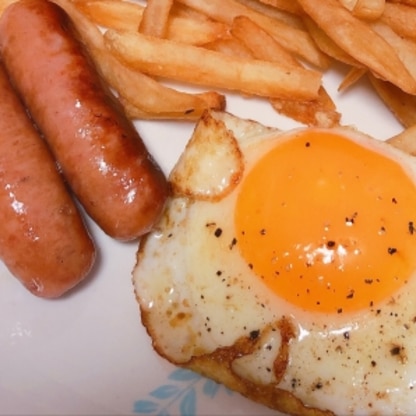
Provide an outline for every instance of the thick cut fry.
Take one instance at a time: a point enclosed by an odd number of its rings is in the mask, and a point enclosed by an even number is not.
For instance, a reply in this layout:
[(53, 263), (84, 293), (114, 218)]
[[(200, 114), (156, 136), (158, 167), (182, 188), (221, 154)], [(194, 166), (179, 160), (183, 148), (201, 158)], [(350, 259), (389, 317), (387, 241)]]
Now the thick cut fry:
[(399, 133), (399, 134), (388, 139), (387, 142), (394, 146), (411, 155), (416, 156), (416, 125), (414, 125)]
[[(273, 108), (278, 112), (307, 125), (313, 126), (328, 127), (338, 125), (340, 120), (340, 115), (336, 110), (336, 106), (329, 95), (321, 85), (317, 99), (310, 100), (276, 99), (270, 99)], [(272, 37), (255, 23), (245, 16), (236, 17), (231, 28), (231, 33), (248, 47), (255, 58), (275, 62), (279, 62), (289, 68), (298, 68), (302, 66), (296, 59), (276, 42)]]
[(268, 32), (285, 48), (296, 55), (301, 57), (308, 62), (320, 68), (327, 68), (329, 64), (327, 57), (318, 48), (306, 31), (298, 29), (278, 20), (262, 14), (242, 4), (235, 0), (212, 0), (208, 1), (202, 0), (178, 0), (179, 2), (197, 10), (209, 16), (213, 19), (231, 25), (234, 19), (238, 16), (242, 15), (248, 17)]
[(340, 0), (341, 4), (351, 12), (355, 16), (362, 19), (369, 20), (378, 20), (383, 13), (385, 5), (385, 0)]
[(143, 13), (142, 18), (139, 24), (139, 31), (144, 34), (163, 38), (166, 37), (167, 32), (168, 28), (168, 22), (171, 8), (173, 4), (173, 0), (147, 0), (146, 6)]
[[(135, 31), (140, 23), (144, 10), (143, 6), (136, 3), (126, 1), (104, 0), (77, 1), (77, 7), (92, 21), (98, 25), (108, 28), (112, 28), (118, 30), (128, 30)], [(208, 19), (195, 19), (193, 15), (185, 16), (183, 12), (182, 14), (173, 13), (169, 18), (166, 37), (181, 43), (187, 43), (197, 45), (202, 45), (227, 36), (228, 26), (222, 23), (213, 21)]]
[(269, 5), (278, 9), (283, 10), (290, 13), (295, 14), (301, 15), (302, 13), (302, 9), (299, 5), (296, 0), (260, 0), (261, 3)]
[(394, 85), (388, 82), (379, 79), (369, 74), (369, 78), (373, 87), (382, 100), (391, 111), (400, 123), (406, 128), (416, 125), (416, 96), (405, 93)]
[(298, 0), (305, 11), (327, 34), (336, 44), (354, 58), (366, 66), (376, 74), (398, 86), (405, 91), (409, 93), (416, 93), (416, 81), (412, 77), (392, 47), (366, 24), (353, 16), (336, 0)]
[(122, 96), (144, 112), (155, 114), (163, 113), (176, 114), (180, 116), (184, 113), (194, 113), (199, 114), (208, 108), (224, 108), (225, 104), (224, 97), (217, 93), (200, 94), (196, 95), (178, 91), (165, 86), (146, 75), (125, 66), (114, 56), (106, 50), (102, 34), (97, 27), (76, 8), (75, 4), (68, 0), (55, 0), (60, 6), (64, 8), (71, 17), (90, 51), (92, 57), (106, 82)]
[[(387, 2), (385, 6), (384, 12), (382, 16), (381, 15), (381, 20), (394, 30), (398, 35), (409, 38), (416, 39), (416, 7), (409, 6), (404, 4), (399, 4)], [(416, 0), (415, 1), (415, 6), (416, 6)]]
[(150, 37), (137, 33), (108, 30), (104, 35), (108, 48), (123, 61), (135, 69), (153, 75), (194, 84), (237, 91), (261, 96), (311, 99), (316, 97), (321, 83), (321, 74), (317, 72), (300, 68), (294, 68), (289, 70), (284, 66), (264, 61), (233, 58), (217, 52), (198, 47), (176, 43), (169, 40)]

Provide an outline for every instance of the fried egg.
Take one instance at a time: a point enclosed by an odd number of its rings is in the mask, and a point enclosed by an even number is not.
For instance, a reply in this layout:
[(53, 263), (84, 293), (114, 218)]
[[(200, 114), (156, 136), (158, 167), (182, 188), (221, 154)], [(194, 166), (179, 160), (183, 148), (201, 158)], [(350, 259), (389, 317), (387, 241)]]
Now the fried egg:
[(134, 290), (140, 306), (142, 321), (151, 337), (155, 350), (172, 363), (195, 370), (262, 404), (288, 414), (312, 415), (387, 415), (412, 414), (416, 406), (416, 164), (414, 157), (349, 127), (328, 129), (300, 128), (285, 132), (220, 112), (210, 112), (202, 117), (170, 176), (172, 194), (159, 224), (141, 243), (133, 276)]

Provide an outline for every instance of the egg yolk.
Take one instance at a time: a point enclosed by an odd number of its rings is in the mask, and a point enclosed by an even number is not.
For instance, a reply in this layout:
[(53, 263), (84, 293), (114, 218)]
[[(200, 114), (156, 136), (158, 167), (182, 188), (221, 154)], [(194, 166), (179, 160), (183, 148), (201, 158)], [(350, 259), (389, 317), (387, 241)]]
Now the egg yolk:
[(277, 295), (306, 310), (338, 313), (355, 311), (372, 306), (394, 294), (410, 277), (416, 268), (416, 189), (410, 177), (398, 163), (380, 153), (366, 148), (347, 138), (328, 131), (302, 131), (277, 145), (257, 162), (242, 182), (235, 209), (235, 221), (238, 245), (244, 258), (257, 276)]

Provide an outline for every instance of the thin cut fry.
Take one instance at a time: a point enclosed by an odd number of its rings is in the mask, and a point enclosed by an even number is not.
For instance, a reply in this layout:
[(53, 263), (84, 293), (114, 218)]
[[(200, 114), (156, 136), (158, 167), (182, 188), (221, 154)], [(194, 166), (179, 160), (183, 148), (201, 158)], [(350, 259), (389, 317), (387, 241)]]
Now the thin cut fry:
[(302, 13), (302, 9), (299, 5), (296, 0), (260, 0), (261, 3), (269, 5), (278, 9), (286, 11), (290, 13), (295, 14), (301, 15)]
[(143, 13), (142, 18), (139, 24), (139, 31), (144, 34), (163, 38), (166, 37), (167, 32), (168, 28), (168, 22), (171, 8), (173, 4), (173, 0), (147, 0), (146, 6)]
[(366, 68), (362, 68), (352, 67), (340, 84), (338, 88), (339, 93), (340, 92), (344, 92), (345, 91), (357, 82), (367, 73), (367, 69)]
[(243, 15), (248, 17), (255, 22), (274, 37), (281, 45), (296, 55), (301, 57), (310, 63), (320, 68), (327, 68), (329, 64), (327, 57), (321, 52), (306, 31), (298, 29), (278, 20), (262, 14), (242, 4), (235, 0), (212, 0), (208, 1), (202, 0), (177, 0), (186, 5), (208, 15), (213, 19), (231, 25), (234, 19), (238, 16)]
[(284, 66), (264, 61), (233, 58), (217, 52), (198, 47), (176, 43), (169, 40), (145, 36), (137, 33), (108, 30), (104, 36), (108, 48), (122, 60), (135, 69), (149, 74), (194, 84), (239, 91), (244, 93), (270, 97), (287, 97), (307, 99), (316, 98), (321, 82), (321, 74), (317, 72), (300, 68), (294, 68), (289, 71)]
[(405, 93), (394, 85), (388, 82), (379, 79), (369, 74), (369, 78), (373, 87), (382, 100), (395, 116), (400, 123), (405, 127), (410, 127), (416, 124), (416, 96)]
[(204, 46), (205, 48), (222, 53), (226, 55), (237, 57), (248, 60), (253, 58), (253, 57), (249, 49), (242, 43), (235, 38), (231, 37), (226, 39), (220, 39), (205, 45)]
[(303, 20), (311, 36), (322, 51), (335, 60), (346, 64), (350, 66), (363, 66), (358, 61), (353, 58), (335, 43), (309, 16), (304, 16)]
[[(307, 125), (326, 127), (330, 127), (339, 124), (340, 116), (333, 101), (321, 85), (317, 98), (312, 100), (274, 99), (270, 100), (273, 107), (278, 112)], [(245, 16), (239, 16), (234, 21), (231, 30), (235, 37), (244, 42), (253, 54), (255, 58), (275, 62), (279, 62), (289, 68), (298, 68), (302, 66), (296, 59), (276, 42), (268, 33), (264, 31), (255, 23)]]
[[(119, 30), (125, 30), (136, 31), (141, 20), (144, 10), (143, 6), (133, 2), (113, 0), (90, 0), (77, 2), (77, 8), (92, 21), (98, 25), (108, 28)], [(170, 16), (167, 29), (166, 37), (178, 42), (199, 45), (205, 44), (227, 36), (228, 26), (219, 22), (215, 22), (209, 19), (195, 19), (194, 15), (185, 16), (184, 13), (178, 14), (175, 12)]]
[(328, 35), (334, 42), (350, 55), (360, 62), (365, 65), (380, 77), (390, 81), (408, 93), (416, 93), (416, 81), (412, 77), (392, 47), (366, 24), (353, 16), (336, 0), (298, 0), (305, 11)]
[[(208, 108), (213, 104), (213, 108), (224, 108), (224, 97), (220, 94), (209, 95), (210, 101), (205, 100), (203, 95), (200, 96), (178, 91), (167, 87), (142, 73), (132, 70), (125, 66), (106, 50), (103, 37), (98, 28), (81, 13), (71, 1), (67, 0), (55, 0), (60, 6), (64, 8), (74, 21), (78, 30), (87, 46), (103, 77), (111, 87), (137, 107), (146, 112), (155, 114), (162, 113), (182, 114), (188, 112), (202, 113), (203, 110)], [(213, 103), (212, 96), (217, 95), (217, 101)]]
[[(416, 7), (415, 7), (411, 7), (405, 4), (399, 4), (387, 2), (385, 6), (383, 15), (381, 17), (381, 21), (385, 23), (395, 31), (398, 35), (409, 38), (416, 39)], [(415, 1), (415, 6), (416, 6), (416, 0)]]
[(341, 4), (351, 12), (355, 16), (362, 19), (371, 20), (378, 20), (383, 13), (385, 5), (385, 0), (340, 0)]

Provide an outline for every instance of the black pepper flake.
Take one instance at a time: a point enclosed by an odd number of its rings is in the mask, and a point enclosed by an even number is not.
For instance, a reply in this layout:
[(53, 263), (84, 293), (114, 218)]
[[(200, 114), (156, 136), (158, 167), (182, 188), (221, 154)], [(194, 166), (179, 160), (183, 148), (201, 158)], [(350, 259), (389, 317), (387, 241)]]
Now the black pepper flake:
[(373, 279), (369, 278), (368, 278), (364, 280), (365, 284), (372, 284), (373, 283)]
[(229, 246), (230, 250), (231, 249), (237, 244), (237, 239), (234, 237), (231, 242)]
[(372, 360), (371, 362), (371, 366), (374, 367), (376, 367), (377, 364), (376, 361)]
[(306, 142), (305, 145), (305, 147), (310, 147), (311, 143), (310, 145), (310, 142)]
[(217, 228), (214, 233), (214, 234), (216, 237), (220, 237), (222, 234), (222, 230), (221, 228)]
[(350, 339), (350, 335), (349, 331), (347, 331), (343, 333), (343, 335), (344, 339), (348, 340)]
[(222, 275), (222, 271), (220, 270), (219, 269), (216, 273), (217, 276), (221, 276)]
[(397, 251), (397, 249), (392, 247), (388, 247), (388, 248), (387, 250), (390, 255), (392, 255), (396, 253)]
[(408, 224), (408, 230), (411, 235), (413, 235), (415, 233), (415, 229), (413, 221), (409, 221)]
[(327, 245), (328, 248), (332, 248), (335, 247), (336, 244), (335, 241), (331, 240), (329, 241), (328, 241), (326, 245)]
[(264, 228), (260, 230), (260, 235), (265, 235), (266, 233), (266, 228), (265, 230)]
[(397, 204), (398, 201), (397, 201), (395, 197), (392, 198), (392, 203)]
[(346, 298), (348, 299), (352, 299), (354, 296), (355, 291), (353, 290), (352, 290), (347, 294)]
[(343, 310), (342, 308), (338, 308), (337, 311), (338, 314), (340, 314), (344, 311)]
[(401, 347), (399, 346), (394, 346), (390, 349), (390, 353), (392, 356), (396, 356), (399, 355), (401, 351)]
[(358, 214), (359, 213), (355, 212), (351, 215), (353, 216), (347, 217), (345, 219), (346, 225), (353, 225), (355, 222), (355, 220), (358, 215)]
[(254, 330), (250, 332), (249, 336), (251, 340), (254, 340), (258, 338), (260, 334), (260, 330)]

